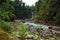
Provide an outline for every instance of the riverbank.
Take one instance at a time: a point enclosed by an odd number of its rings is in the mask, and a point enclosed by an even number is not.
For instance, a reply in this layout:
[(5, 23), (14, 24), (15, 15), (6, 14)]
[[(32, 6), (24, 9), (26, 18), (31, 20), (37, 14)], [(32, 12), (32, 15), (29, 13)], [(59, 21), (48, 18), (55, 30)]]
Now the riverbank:
[[(54, 36), (55, 36), (55, 32), (57, 33), (56, 35), (58, 35), (57, 31), (54, 30), (53, 31), (52, 33), (54, 33), (54, 35), (50, 33), (50, 31), (48, 30), (46, 32), (42, 31), (39, 29), (39, 32), (37, 31), (37, 29), (36, 29), (32, 26), (32, 29), (31, 26), (28, 26), (29, 28), (26, 29), (31, 29), (31, 30), (28, 31), (33, 33), (30, 34), (30, 33), (28, 33), (29, 35), (26, 35), (27, 37), (29, 37), (29, 39), (26, 39), (29, 40), (30, 39), (30, 36), (31, 36), (31, 40), (34, 40), (36, 34), (38, 37), (37, 39), (39, 39), (39, 36), (41, 36), (40, 38), (43, 37), (43, 38), (47, 38), (48, 40), (49, 40), (49, 37), (50, 39), (53, 38), (55, 39), (55, 37)], [(53, 37), (50, 38), (50, 36), (52, 35)], [(45, 27), (44, 24), (42, 24)], [(19, 21), (18, 24), (19, 24)], [(30, 23), (33, 24), (33, 23)], [(38, 33), (38, 34), (35, 33)], [(47, 36), (48, 36), (48, 39)], [(39, 33), (41, 33), (39, 34)], [(42, 33), (44, 33), (42, 34)], [(22, 22), (22, 21), (21, 21)], [(41, 25), (41, 24), (40, 25)], [(18, 25), (17, 25), (18, 26)], [(51, 34), (51, 35), (50, 35)], [(32, 35), (32, 36), (31, 35)], [(39, 36), (38, 36), (39, 35)], [(57, 39), (58, 39), (58, 38)]]
[(60, 31), (60, 25), (57, 25), (52, 22), (48, 21), (50, 22), (40, 21), (40, 23), (36, 23), (32, 20), (31, 19), (27, 19), (25, 20), (15, 20), (15, 22), (28, 22), (38, 24), (45, 25), (49, 27), (52, 27), (54, 29), (52, 30)]
[(60, 25), (58, 25), (50, 21), (49, 22), (41, 21), (37, 24), (41, 24), (46, 25), (53, 28), (54, 30), (59, 31), (60, 31)]
[[(27, 20), (15, 20), (15, 22), (12, 22), (13, 25), (14, 25), (14, 34), (17, 35), (14, 37), (14, 40), (16, 39), (16, 40), (18, 40), (19, 38), (20, 37), (19, 32), (23, 32), (23, 28), (20, 28), (20, 27), (24, 27), (24, 26), (28, 28), (26, 29), (26, 33), (22, 33), (26, 35), (24, 36), (26, 40), (35, 40), (35, 39), (38, 40), (41, 39), (41, 40), (48, 40), (53, 38), (55, 40), (56, 37), (56, 40), (58, 40), (60, 36), (60, 32), (59, 31), (55, 31), (55, 30), (50, 31), (49, 29), (45, 30), (46, 29), (45, 27), (49, 27), (48, 25), (45, 24), (42, 24), (42, 23), (40, 24), (40, 23), (34, 23), (33, 21), (29, 21), (29, 20), (28, 21)], [(35, 27), (35, 25), (41, 25), (39, 27), (37, 26)], [(21, 26), (21, 23), (23, 23), (22, 26)], [(43, 29), (40, 28), (43, 26)], [(18, 30), (22, 29), (21, 31)], [(29, 30), (27, 31), (27, 30)], [(57, 33), (55, 34), (55, 33)], [(51, 37), (51, 36), (53, 36)], [(29, 25), (28, 25), (29, 24)], [(26, 26), (25, 25), (26, 25)], [(44, 30), (43, 30), (44, 29)], [(16, 34), (15, 33), (16, 33)], [(16, 37), (16, 38), (15, 37)]]

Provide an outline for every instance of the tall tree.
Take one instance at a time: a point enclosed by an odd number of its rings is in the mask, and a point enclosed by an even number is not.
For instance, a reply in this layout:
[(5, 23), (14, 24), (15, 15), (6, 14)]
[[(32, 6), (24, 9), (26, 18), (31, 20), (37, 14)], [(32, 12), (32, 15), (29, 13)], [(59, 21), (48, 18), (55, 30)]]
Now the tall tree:
[(2, 4), (0, 4), (0, 19), (5, 20), (9, 20), (14, 17), (13, 10), (14, 12), (14, 8), (9, 4), (10, 0), (3, 0), (5, 1), (2, 0)]
[[(36, 16), (37, 14), (36, 18), (38, 16), (37, 20), (38, 18), (38, 20), (49, 21), (53, 21), (55, 23), (59, 23), (60, 25), (59, 21), (60, 23), (60, 15), (59, 17), (60, 13), (59, 15), (60, 11), (59, 13), (60, 7), (59, 3), (60, 5), (60, 1), (58, 0), (38, 0), (40, 1), (36, 2)], [(57, 19), (57, 20), (56, 21), (56, 19)]]
[(31, 7), (27, 8), (28, 7), (24, 5), (26, 4), (22, 2), (22, 0), (21, 1), (17, 0), (14, 1), (9, 3), (11, 3), (11, 4), (15, 9), (14, 13), (17, 19), (20, 19), (31, 18), (31, 9), (28, 9)]

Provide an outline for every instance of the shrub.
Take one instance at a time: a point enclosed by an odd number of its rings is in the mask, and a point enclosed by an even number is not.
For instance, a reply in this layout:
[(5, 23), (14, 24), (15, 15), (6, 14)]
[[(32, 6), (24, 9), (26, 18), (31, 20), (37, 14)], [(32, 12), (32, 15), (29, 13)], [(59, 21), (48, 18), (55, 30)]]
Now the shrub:
[(40, 16), (35, 16), (34, 21), (35, 22), (39, 23), (40, 19)]
[(27, 26), (23, 24), (23, 23), (21, 23), (19, 29), (20, 40), (24, 40), (25, 38), (25, 34), (27, 30), (26, 27)]
[(11, 23), (2, 21), (0, 23), (0, 28), (1, 28), (5, 31), (9, 33), (12, 32), (13, 29), (13, 25)]
[(7, 33), (0, 28), (0, 40), (11, 40), (9, 37), (8, 33)]

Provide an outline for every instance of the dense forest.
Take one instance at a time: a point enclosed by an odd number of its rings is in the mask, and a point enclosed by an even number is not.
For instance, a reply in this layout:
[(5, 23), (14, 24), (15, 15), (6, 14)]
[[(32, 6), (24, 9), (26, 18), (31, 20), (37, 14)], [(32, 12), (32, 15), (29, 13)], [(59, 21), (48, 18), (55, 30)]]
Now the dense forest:
[(13, 6), (11, 6), (10, 2), (9, 4), (10, 0), (1, 0), (0, 3), (0, 20), (6, 20), (4, 21), (12, 19), (14, 17), (16, 16), (13, 14), (14, 10)]
[(22, 2), (22, 0), (21, 1), (17, 0), (13, 1), (9, 0), (1, 0), (0, 5), (0, 18), (6, 21), (8, 21), (6, 20), (10, 21), (14, 19), (27, 19), (31, 18), (31, 14), (32, 16), (31, 11), (32, 13), (31, 7), (27, 6), (24, 5), (26, 4)]
[(26, 19), (31, 18), (31, 13), (32, 11), (29, 6), (25, 6), (25, 3), (22, 2), (22, 0), (21, 1), (18, 0), (12, 1), (10, 3), (15, 9), (14, 13), (18, 20), (19, 18), (22, 19)]
[(36, 2), (35, 9), (36, 16), (35, 17), (35, 21), (38, 22), (43, 22), (47, 23), (47, 22), (52, 24), (53, 23), (57, 25), (58, 24), (60, 24), (60, 0), (38, 0), (38, 2)]

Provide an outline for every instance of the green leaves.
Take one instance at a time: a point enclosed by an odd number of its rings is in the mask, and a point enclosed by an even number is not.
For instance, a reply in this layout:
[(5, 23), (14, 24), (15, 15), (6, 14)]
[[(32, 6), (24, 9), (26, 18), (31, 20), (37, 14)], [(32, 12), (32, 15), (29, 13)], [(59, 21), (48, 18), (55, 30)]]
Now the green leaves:
[(60, 23), (60, 10), (59, 12), (60, 8), (60, 4), (59, 6), (60, 2), (59, 0), (39, 0), (36, 4), (36, 15), (38, 15), (39, 16), (40, 14), (40, 18), (37, 18), (42, 20), (45, 21), (49, 22), (47, 21), (54, 21), (52, 22), (60, 24), (59, 21)]
[(13, 6), (12, 6), (8, 3), (10, 2), (6, 0), (6, 2), (1, 5), (0, 10), (0, 19), (5, 20), (9, 20), (10, 22), (11, 18), (15, 17), (15, 15), (13, 13), (14, 10)]
[(25, 37), (25, 36), (26, 30), (27, 32), (26, 25), (23, 23), (21, 23), (19, 29), (19, 33), (20, 37)]
[(13, 25), (12, 24), (8, 22), (4, 22), (3, 20), (0, 20), (1, 21), (0, 24), (0, 28), (1, 28), (5, 31), (9, 33), (13, 31)]

